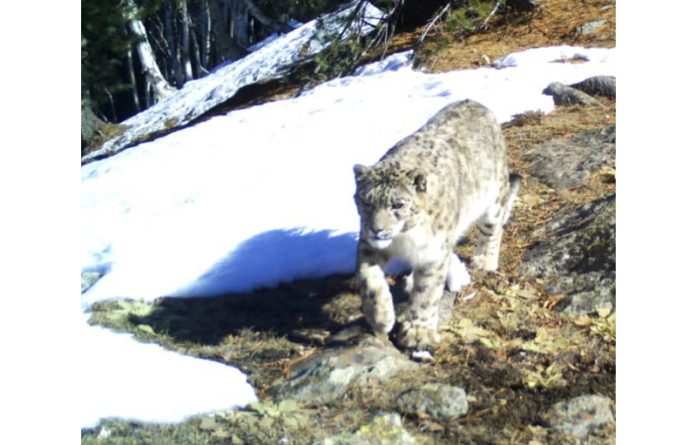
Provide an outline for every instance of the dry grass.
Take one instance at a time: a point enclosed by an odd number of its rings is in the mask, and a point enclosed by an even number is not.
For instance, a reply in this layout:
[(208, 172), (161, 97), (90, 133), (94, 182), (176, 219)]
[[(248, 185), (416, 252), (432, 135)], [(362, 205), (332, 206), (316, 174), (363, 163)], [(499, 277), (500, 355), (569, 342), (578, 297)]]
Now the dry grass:
[[(524, 181), (518, 200), (515, 205), (514, 216), (507, 225), (501, 257), (501, 270), (510, 272), (516, 269), (520, 262), (526, 248), (531, 243), (532, 233), (556, 214), (561, 207), (571, 204), (575, 205), (587, 203), (599, 197), (614, 193), (616, 189), (612, 170), (597, 171), (592, 175), (588, 184), (579, 188), (560, 192), (552, 189), (542, 183)], [(528, 169), (527, 164), (522, 158), (526, 151), (545, 141), (568, 138), (583, 132), (615, 124), (615, 102), (607, 100), (600, 99), (601, 105), (584, 107), (578, 106), (558, 107), (552, 112), (539, 118), (529, 119), (522, 125), (505, 125), (503, 131), (507, 143), (511, 170), (525, 175)]]
[[(365, 57), (365, 63), (377, 60), (384, 56), (416, 48), (416, 64), (419, 69), (430, 72), (443, 72), (480, 66), (481, 57), (485, 55), (492, 61), (513, 52), (536, 47), (564, 44), (578, 46), (603, 47), (614, 47), (616, 43), (616, 17), (615, 2), (606, 0), (586, 0), (582, 1), (544, 0), (542, 10), (532, 15), (499, 15), (489, 25), (489, 30), (463, 38), (445, 30), (441, 22), (432, 28), (421, 46), (417, 48), (417, 42), (426, 27), (396, 34), (392, 39), (386, 52), (380, 50)], [(292, 77), (243, 88), (234, 98), (205, 114), (200, 120), (214, 115), (271, 101), (289, 98), (301, 91), (307, 76), (298, 75)], [(579, 25), (602, 18), (608, 22), (598, 29), (587, 34), (577, 35), (575, 31)]]
[[(615, 2), (604, 0), (571, 1), (563, 0), (546, 0), (541, 3), (541, 10), (533, 14), (510, 16), (498, 16), (490, 25), (489, 30), (460, 39), (444, 32), (441, 26), (434, 28), (421, 51), (420, 68), (430, 72), (442, 72), (479, 66), (482, 55), (487, 56), (491, 61), (516, 51), (537, 47), (566, 44), (575, 46), (614, 47), (616, 43), (616, 17)], [(603, 18), (608, 22), (595, 31), (580, 35), (575, 32), (579, 25)], [(396, 47), (405, 46), (414, 43), (413, 36), (399, 36), (403, 41), (394, 42)], [(420, 35), (421, 30), (417, 30), (416, 34)]]
[[(302, 407), (297, 415), (304, 420), (296, 427), (285, 425), (270, 434), (279, 419), (256, 411), (220, 416), (214, 429), (198, 418), (177, 426), (136, 428), (126, 423), (112, 425), (112, 431), (123, 430), (121, 442), (114, 435), (112, 443), (132, 443), (125, 437), (143, 437), (162, 443), (218, 443), (217, 437), (244, 439), (248, 443), (278, 443), (276, 433), (291, 438), (290, 443), (310, 443), (316, 438), (358, 427), (378, 411), (395, 411), (394, 398), (403, 391), (433, 381), (463, 386), (469, 395), (470, 411), (466, 416), (447, 423), (423, 417), (405, 417), (406, 428), (425, 444), (490, 444), (577, 443), (571, 438), (546, 427), (539, 416), (555, 402), (589, 392), (615, 398), (615, 313), (570, 318), (552, 310), (564, 296), (546, 294), (535, 280), (523, 279), (516, 271), (537, 229), (561, 210), (615, 192), (614, 170), (608, 166), (594, 173), (587, 185), (561, 193), (540, 183), (526, 180), (504, 236), (500, 272), (492, 273), (473, 272), (474, 284), (460, 293), (447, 326), (441, 327), (444, 337), (433, 362), (399, 375), (383, 385), (367, 388), (352, 388), (340, 402), (329, 406)], [(306, 280), (249, 294), (212, 299), (167, 299), (145, 309), (140, 305), (110, 303), (96, 306), (93, 322), (133, 332), (144, 341), (155, 341), (170, 349), (231, 364), (248, 372), (261, 399), (269, 400), (269, 388), (287, 377), (287, 369), (324, 345), (326, 338), (350, 326), (363, 329), (357, 285), (352, 276), (336, 276), (318, 280)], [(459, 41), (436, 28), (421, 54), (421, 63), (433, 72), (475, 66), (483, 53), (492, 59), (523, 48), (563, 43), (598, 46), (614, 46), (615, 9), (598, 10), (613, 2), (599, 1), (571, 2), (546, 0), (543, 12), (535, 17), (499, 18), (488, 32)], [(535, 145), (556, 138), (566, 138), (615, 123), (615, 102), (601, 99), (601, 105), (560, 107), (548, 115), (530, 114), (504, 127), (512, 169), (525, 176), (528, 168), (522, 156)], [(600, 16), (610, 22), (594, 33), (576, 38), (574, 28)], [(276, 85), (265, 95), (244, 98), (247, 104), (294, 93)], [(408, 47), (419, 34), (418, 30), (395, 38), (392, 51)], [(598, 432), (600, 443), (614, 443), (613, 429)], [(103, 443), (94, 435), (86, 435), (82, 443)], [(466, 258), (471, 252), (471, 245), (462, 245), (459, 252)], [(437, 38), (450, 42), (434, 51)]]
[[(373, 412), (395, 410), (395, 399), (400, 393), (428, 382), (440, 382), (463, 386), (469, 395), (469, 415), (446, 423), (423, 417), (406, 417), (406, 427), (424, 444), (487, 443), (574, 443), (570, 438), (540, 425), (540, 414), (560, 400), (592, 392), (615, 398), (615, 315), (611, 313), (570, 318), (553, 310), (563, 296), (546, 294), (539, 283), (518, 276), (517, 268), (536, 230), (561, 209), (614, 192), (614, 183), (599, 178), (610, 173), (597, 172), (588, 185), (562, 194), (541, 184), (525, 185), (505, 234), (499, 273), (472, 272), (474, 283), (458, 295), (449, 324), (441, 327), (444, 339), (435, 354), (435, 361), (372, 388), (354, 387), (339, 402), (326, 406), (304, 406), (297, 427), (282, 426), (300, 442), (356, 428), (368, 421)], [(270, 402), (269, 389), (288, 377), (288, 369), (322, 348), (329, 336), (350, 327), (366, 330), (360, 311), (358, 288), (353, 276), (336, 276), (318, 280), (305, 280), (244, 295), (207, 299), (166, 299), (146, 309), (141, 303), (103, 303), (96, 306), (93, 322), (133, 332), (144, 341), (154, 341), (181, 353), (209, 358), (242, 368), (250, 377), (261, 398)], [(526, 167), (520, 156), (535, 144), (555, 138), (568, 138), (583, 131), (599, 128), (614, 122), (613, 103), (606, 102), (596, 107), (562, 107), (539, 119), (535, 118), (504, 129), (514, 169), (525, 175)], [(271, 443), (278, 438), (262, 425), (276, 425), (280, 418), (253, 412), (217, 418), (216, 435), (234, 434), (254, 443)], [(211, 432), (192, 421), (171, 428), (196, 430), (180, 434), (214, 442)], [(137, 433), (165, 437), (170, 430), (139, 429)], [(613, 429), (599, 432), (604, 444), (613, 442)], [(471, 253), (471, 244), (459, 248), (465, 258)]]

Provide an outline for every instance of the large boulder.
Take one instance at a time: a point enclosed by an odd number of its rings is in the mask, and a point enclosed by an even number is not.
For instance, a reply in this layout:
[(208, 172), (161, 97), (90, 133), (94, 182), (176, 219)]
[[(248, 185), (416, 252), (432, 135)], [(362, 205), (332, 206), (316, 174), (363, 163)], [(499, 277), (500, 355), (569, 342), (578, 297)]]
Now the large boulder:
[(606, 127), (582, 133), (569, 140), (563, 139), (555, 139), (538, 145), (525, 154), (523, 158), (529, 163), (529, 172), (533, 181), (537, 180), (557, 190), (563, 190), (575, 188), (584, 185), (589, 181), (591, 174), (603, 167), (614, 168), (616, 154), (616, 129), (614, 124)]
[(559, 82), (551, 82), (542, 92), (546, 95), (552, 96), (555, 105), (570, 105), (574, 104), (591, 105), (599, 104), (592, 96), (601, 96), (613, 99), (616, 97), (616, 80), (615, 76), (599, 75), (587, 78), (579, 82), (570, 85), (566, 85)]
[(341, 397), (351, 385), (367, 386), (375, 382), (383, 382), (402, 370), (415, 369), (418, 365), (406, 357), (387, 341), (383, 341), (371, 336), (366, 336), (358, 345), (347, 347), (331, 348), (321, 351), (293, 367), (288, 380), (278, 385), (271, 391), (276, 399), (283, 399), (287, 398), (310, 403), (323, 404), (331, 402)]
[(579, 36), (592, 33), (593, 32), (607, 24), (607, 20), (603, 19), (596, 20), (584, 23), (576, 27), (575, 32), (575, 36)]
[(555, 105), (571, 105), (575, 104), (590, 105), (598, 104), (596, 100), (586, 93), (577, 89), (570, 87), (559, 82), (552, 82), (541, 92), (552, 97)]
[(600, 75), (587, 78), (580, 82), (570, 85), (571, 88), (574, 88), (592, 96), (602, 96), (610, 98), (616, 98), (616, 80), (615, 76)]
[(537, 232), (538, 240), (527, 251), (520, 266), (520, 272), (525, 276), (542, 280), (545, 290), (551, 294), (561, 294), (565, 296), (555, 308), (570, 315), (580, 315), (592, 312), (600, 308), (614, 310), (616, 291), (616, 198), (613, 194), (576, 208), (571, 208), (561, 212)]
[(468, 404), (467, 395), (464, 389), (446, 384), (434, 383), (430, 383), (418, 388), (411, 389), (400, 396), (396, 402), (400, 412), (420, 417), (425, 416), (429, 417), (435, 420), (444, 421), (453, 420), (466, 414), (468, 410)]
[(544, 421), (552, 428), (557, 431), (573, 435), (579, 439), (585, 439), (594, 429), (608, 425), (614, 425), (615, 421), (611, 407), (612, 401), (610, 398), (600, 395), (583, 395), (572, 399), (559, 402), (553, 405), (551, 409), (542, 416)]

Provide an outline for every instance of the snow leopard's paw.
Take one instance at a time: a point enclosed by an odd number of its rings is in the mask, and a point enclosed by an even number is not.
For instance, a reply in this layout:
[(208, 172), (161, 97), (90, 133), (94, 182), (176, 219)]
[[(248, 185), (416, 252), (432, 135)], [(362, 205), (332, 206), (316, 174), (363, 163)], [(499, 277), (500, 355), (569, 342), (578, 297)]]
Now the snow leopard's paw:
[(397, 339), (397, 343), (404, 349), (420, 351), (432, 351), (441, 340), (441, 337), (436, 330), (429, 326), (415, 324), (409, 321), (405, 321), (401, 326)]

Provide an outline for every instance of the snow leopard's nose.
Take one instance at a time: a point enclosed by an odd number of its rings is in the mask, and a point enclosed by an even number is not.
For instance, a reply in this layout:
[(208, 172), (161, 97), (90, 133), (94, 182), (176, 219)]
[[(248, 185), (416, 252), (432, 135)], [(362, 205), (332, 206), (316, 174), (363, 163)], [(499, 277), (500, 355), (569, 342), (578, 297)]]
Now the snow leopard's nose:
[(368, 238), (367, 240), (369, 244), (378, 249), (385, 249), (391, 244), (393, 239), (392, 232), (384, 229), (374, 230), (376, 229), (369, 229), (368, 232)]
[(384, 240), (389, 239), (392, 237), (390, 231), (380, 228), (374, 228), (370, 229), (370, 235), (373, 239), (380, 240)]
[(392, 238), (394, 233), (390, 219), (390, 213), (383, 209), (377, 209), (370, 219), (368, 225), (369, 231), (368, 236), (375, 240), (387, 240)]

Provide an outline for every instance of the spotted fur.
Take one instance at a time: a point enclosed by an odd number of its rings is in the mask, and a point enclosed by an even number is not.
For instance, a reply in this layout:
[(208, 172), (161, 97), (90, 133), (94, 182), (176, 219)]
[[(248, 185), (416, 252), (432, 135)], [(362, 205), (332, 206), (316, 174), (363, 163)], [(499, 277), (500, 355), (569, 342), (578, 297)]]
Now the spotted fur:
[(487, 270), (497, 270), (503, 226), (508, 219), (521, 179), (508, 173), (506, 148), (501, 130), (492, 113), (479, 103), (468, 100), (451, 104), (440, 111), (415, 133), (396, 144), (374, 166), (355, 165), (356, 191), (354, 197), (361, 220), (357, 271), (360, 281), (364, 316), (377, 334), (389, 334), (396, 322), (393, 303), (384, 272), (385, 266), (392, 258), (397, 257), (409, 264), (412, 271), (409, 277), (409, 306), (400, 325), (397, 341), (405, 348), (426, 350), (438, 342), (438, 307), (445, 285), (452, 290), (458, 290), (470, 281), (467, 270), (454, 252), (457, 242), (464, 237), (471, 226), (477, 224), (479, 237), (471, 266)]

